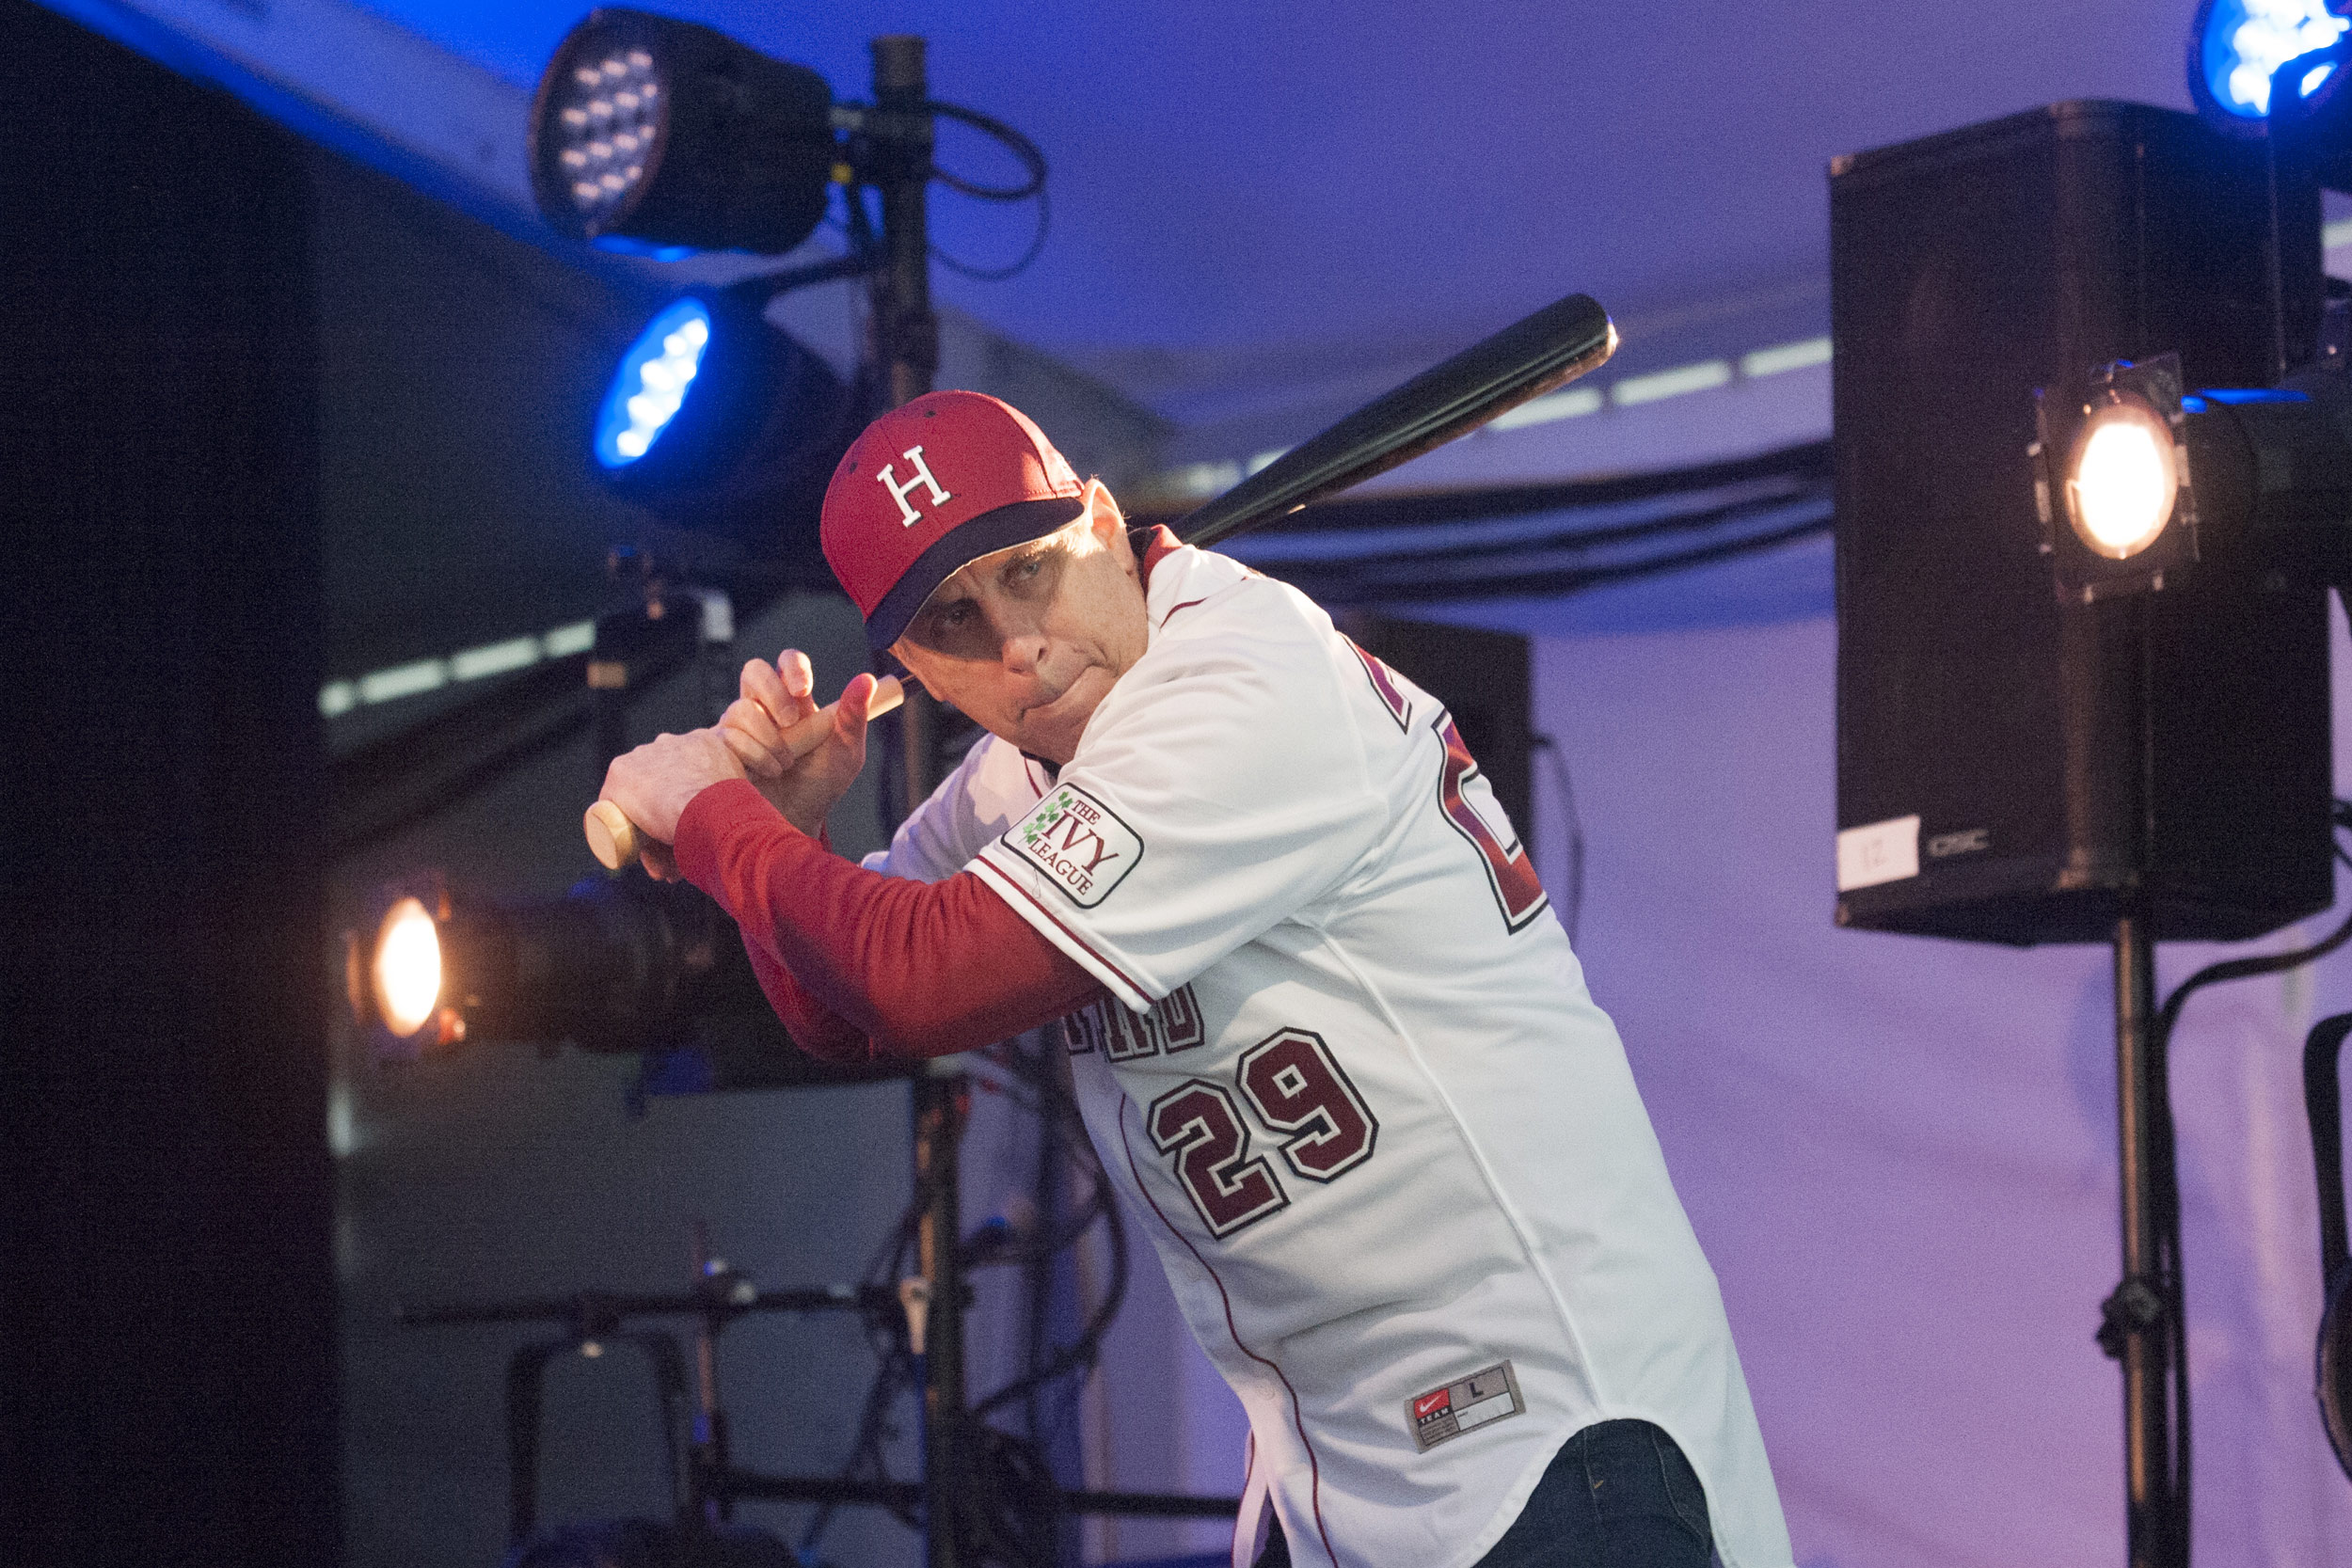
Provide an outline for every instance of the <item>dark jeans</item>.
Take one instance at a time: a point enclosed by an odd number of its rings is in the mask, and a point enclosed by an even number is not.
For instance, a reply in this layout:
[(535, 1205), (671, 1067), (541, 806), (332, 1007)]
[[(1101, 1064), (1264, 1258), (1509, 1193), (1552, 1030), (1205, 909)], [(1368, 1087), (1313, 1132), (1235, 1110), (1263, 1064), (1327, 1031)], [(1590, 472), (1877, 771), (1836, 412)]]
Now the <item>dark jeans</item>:
[[(1614, 1420), (1586, 1428), (1570, 1438), (1554, 1458), (1516, 1521), (1476, 1568), (1705, 1568), (1711, 1557), (1711, 1531), (1703, 1490), (1686, 1457), (1663, 1430), (1646, 1421)], [(1287, 1545), (1279, 1528), (1273, 1531), (1257, 1568), (1291, 1568)]]

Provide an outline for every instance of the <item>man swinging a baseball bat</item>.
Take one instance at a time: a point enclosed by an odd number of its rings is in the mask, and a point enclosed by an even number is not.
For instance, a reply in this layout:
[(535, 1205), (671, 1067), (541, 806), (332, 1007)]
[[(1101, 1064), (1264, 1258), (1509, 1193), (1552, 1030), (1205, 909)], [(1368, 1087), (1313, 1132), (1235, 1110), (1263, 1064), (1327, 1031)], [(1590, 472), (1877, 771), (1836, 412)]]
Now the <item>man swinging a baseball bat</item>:
[(841, 462), (823, 504), (823, 548), (880, 648), (990, 732), (882, 852), (856, 866), (825, 847), (820, 824), (862, 766), (873, 680), (853, 678), (805, 756), (787, 737), (817, 714), (806, 660), (754, 661), (720, 727), (660, 739), (614, 762), (603, 793), (645, 837), (649, 868), (691, 879), (734, 914), (764, 987), (796, 1040), (818, 1056), (906, 1058), (965, 1050), (1062, 1019), (1075, 1090), (1106, 1169), (1154, 1241), (1191, 1330), (1247, 1407), (1253, 1436), (1235, 1560), (1404, 1568), (1789, 1568), (1791, 1547), (1714, 1279), (1675, 1195), (1613, 1023), (1596, 1006), (1518, 838), (1441, 705), (1349, 641), (1300, 594), (1160, 530), (1131, 533), (1104, 486), (1080, 480), (1034, 423), (993, 398), (949, 390), (876, 420)]

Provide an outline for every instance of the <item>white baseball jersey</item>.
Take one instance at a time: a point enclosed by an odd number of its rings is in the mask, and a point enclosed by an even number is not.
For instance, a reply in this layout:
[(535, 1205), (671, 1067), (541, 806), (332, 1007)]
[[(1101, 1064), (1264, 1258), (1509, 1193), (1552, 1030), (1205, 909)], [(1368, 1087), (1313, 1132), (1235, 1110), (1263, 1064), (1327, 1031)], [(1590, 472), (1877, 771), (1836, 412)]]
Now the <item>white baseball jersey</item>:
[(967, 865), (1117, 998), (1073, 1016), (1067, 1026), (1078, 1095), (1104, 1163), (1154, 1241), (1192, 1332), (1246, 1405), (1252, 1430), (1251, 1491), (1269, 1491), (1297, 1562), (1464, 1568), (1496, 1544), (1568, 1435), (1605, 1418), (1643, 1418), (1676, 1438), (1704, 1483), (1720, 1555), (1729, 1568), (1788, 1568), (1791, 1548), (1714, 1278), (1676, 1196), (1613, 1025), (1594, 1003), (1519, 842), (1441, 705), (1346, 640), (1309, 599), (1219, 555), (1184, 547), (1163, 557), (1148, 575), (1149, 649), (1105, 696), (1058, 778), (1003, 741), (985, 738), (871, 866), (931, 880)]

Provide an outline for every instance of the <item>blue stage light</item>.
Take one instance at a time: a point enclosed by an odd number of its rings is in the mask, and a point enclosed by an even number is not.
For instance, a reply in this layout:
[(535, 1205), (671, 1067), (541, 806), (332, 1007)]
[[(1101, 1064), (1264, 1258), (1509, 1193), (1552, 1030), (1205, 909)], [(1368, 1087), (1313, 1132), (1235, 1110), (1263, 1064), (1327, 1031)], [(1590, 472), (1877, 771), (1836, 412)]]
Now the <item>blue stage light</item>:
[(862, 422), (858, 399), (824, 361), (765, 318), (774, 279), (755, 277), (732, 285), (691, 289), (665, 302), (622, 353), (587, 436), (596, 471), (612, 491), (678, 527), (735, 539), (745, 551), (768, 558), (814, 546), (815, 522), (824, 485)]
[(620, 470), (643, 458), (677, 416), (692, 388), (711, 341), (713, 317), (703, 300), (690, 295), (673, 302), (655, 317), (624, 356), (602, 405), (594, 442), (596, 458), (609, 470)]
[[(2335, 44), (2352, 24), (2329, 11), (2325, 0), (2203, 0), (2191, 43), (2191, 79), (2198, 98), (2224, 115), (2257, 123), (2269, 115), (2272, 74), (2291, 59)], [(2305, 73), (2299, 88), (2308, 101), (2343, 67), (2324, 63)]]

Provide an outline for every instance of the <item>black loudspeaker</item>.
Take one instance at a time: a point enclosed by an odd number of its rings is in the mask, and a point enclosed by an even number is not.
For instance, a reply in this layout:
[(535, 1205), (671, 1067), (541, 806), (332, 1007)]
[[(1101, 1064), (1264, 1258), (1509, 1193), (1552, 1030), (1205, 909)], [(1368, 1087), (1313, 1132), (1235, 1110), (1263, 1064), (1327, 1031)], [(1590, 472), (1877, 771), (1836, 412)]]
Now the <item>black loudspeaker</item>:
[(2269, 253), (2271, 186), (2261, 148), (2224, 142), (2191, 116), (2131, 103), (2069, 103), (1831, 164), (1836, 534), (1838, 924), (1857, 927), (2016, 943), (2111, 940), (2119, 914), (2142, 915), (2157, 939), (2248, 939), (2324, 908), (2332, 900), (2327, 614), (2324, 591), (2256, 567), (2240, 543), (2206, 531), (2199, 559), (2153, 593), (2064, 603), (2042, 546), (2034, 492), (2035, 390), (2080, 404), (2095, 366), (2178, 351), (2189, 388), (2269, 386), (2283, 344), (2301, 358), (2316, 333), (2323, 294), (2316, 189), (2280, 181), (2276, 290)]

